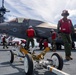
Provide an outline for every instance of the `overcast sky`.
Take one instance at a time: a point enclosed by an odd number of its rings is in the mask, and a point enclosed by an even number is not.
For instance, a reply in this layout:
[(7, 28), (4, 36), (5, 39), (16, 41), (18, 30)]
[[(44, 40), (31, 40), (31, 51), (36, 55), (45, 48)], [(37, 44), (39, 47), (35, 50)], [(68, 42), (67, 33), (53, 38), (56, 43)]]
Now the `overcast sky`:
[[(45, 22), (49, 22), (52, 23), (57, 24), (58, 20), (63, 17), (61, 16), (62, 10), (67, 9), (69, 12), (70, 13), (69, 18), (72, 19), (73, 24), (76, 24), (76, 0), (5, 0), (5, 7), (10, 10), (10, 13), (8, 13), (5, 15), (11, 18), (14, 17), (23, 17), (33, 19), (40, 20)], [(0, 4), (1, 6), (1, 1), (3, 0), (0, 0)]]

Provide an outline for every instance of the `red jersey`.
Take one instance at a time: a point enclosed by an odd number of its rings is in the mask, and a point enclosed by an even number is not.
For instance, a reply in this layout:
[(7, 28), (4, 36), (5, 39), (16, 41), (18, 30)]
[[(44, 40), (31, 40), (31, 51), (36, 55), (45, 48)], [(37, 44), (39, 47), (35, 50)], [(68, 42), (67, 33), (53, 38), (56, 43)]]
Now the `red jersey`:
[(2, 41), (5, 42), (6, 40), (5, 36), (4, 38), (3, 36)]
[(60, 21), (60, 32), (67, 33), (71, 33), (73, 31), (71, 29), (72, 23), (70, 19), (67, 19), (65, 22), (62, 18)]
[(33, 38), (35, 35), (34, 29), (30, 28), (27, 30), (27, 35), (29, 38)]
[(48, 47), (48, 42), (46, 41), (44, 41), (44, 48)]
[(53, 32), (52, 35), (52, 40), (56, 39), (56, 32)]

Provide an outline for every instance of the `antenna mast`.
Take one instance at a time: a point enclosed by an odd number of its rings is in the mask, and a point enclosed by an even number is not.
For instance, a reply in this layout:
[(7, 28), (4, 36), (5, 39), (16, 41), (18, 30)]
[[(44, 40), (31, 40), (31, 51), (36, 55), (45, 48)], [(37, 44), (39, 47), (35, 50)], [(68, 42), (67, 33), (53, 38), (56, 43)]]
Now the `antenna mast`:
[(2, 7), (4, 7), (4, 0), (2, 0)]

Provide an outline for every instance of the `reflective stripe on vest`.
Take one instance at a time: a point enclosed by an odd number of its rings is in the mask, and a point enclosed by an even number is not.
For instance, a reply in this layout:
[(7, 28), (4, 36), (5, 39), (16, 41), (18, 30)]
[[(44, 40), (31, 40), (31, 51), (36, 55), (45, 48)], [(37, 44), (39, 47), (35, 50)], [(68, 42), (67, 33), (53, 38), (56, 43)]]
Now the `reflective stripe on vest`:
[(60, 32), (69, 33), (71, 33), (71, 23), (72, 25), (71, 20), (67, 19), (69, 20), (65, 21), (63, 20), (64, 19), (60, 20)]

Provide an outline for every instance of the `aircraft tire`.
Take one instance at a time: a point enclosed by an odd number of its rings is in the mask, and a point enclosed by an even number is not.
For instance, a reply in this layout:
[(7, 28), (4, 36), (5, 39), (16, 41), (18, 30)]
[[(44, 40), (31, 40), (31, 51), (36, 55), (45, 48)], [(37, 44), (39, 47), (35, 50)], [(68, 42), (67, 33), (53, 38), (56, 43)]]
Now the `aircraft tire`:
[(53, 64), (57, 69), (62, 70), (63, 66), (63, 60), (61, 56), (57, 53), (53, 53), (51, 57), (53, 62)]
[(13, 63), (14, 59), (14, 55), (12, 51), (10, 50), (11, 55), (10, 56), (11, 60), (10, 58), (10, 63)]
[(26, 54), (24, 60), (24, 67), (26, 75), (32, 75), (33, 73), (33, 62), (32, 58), (30, 54)]

